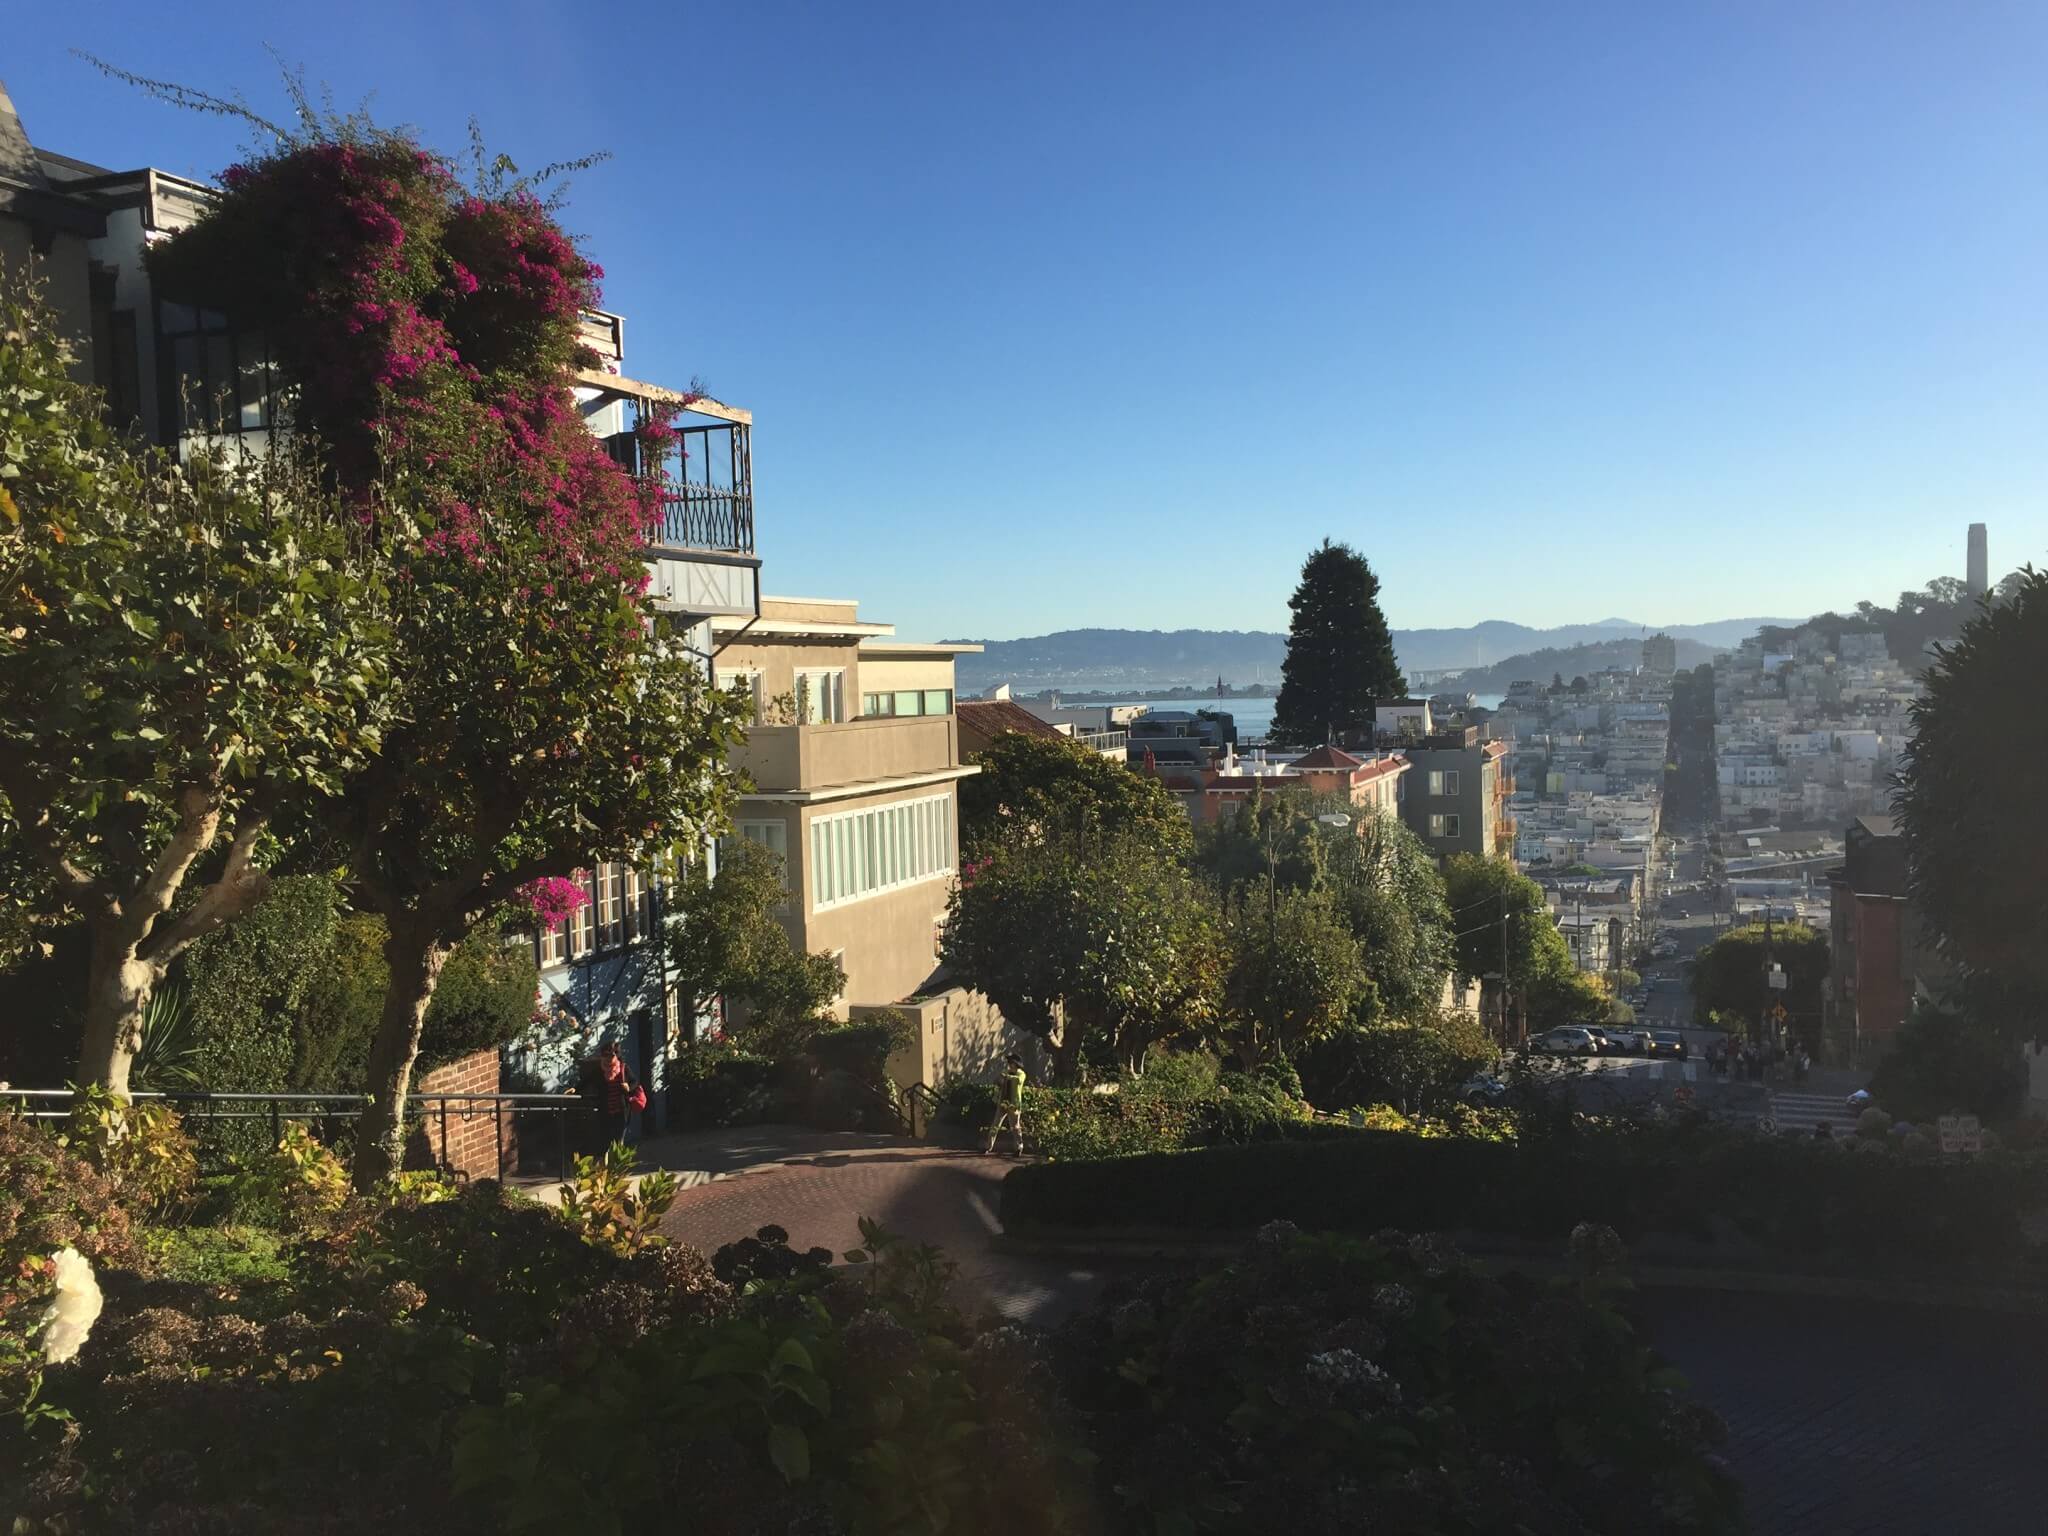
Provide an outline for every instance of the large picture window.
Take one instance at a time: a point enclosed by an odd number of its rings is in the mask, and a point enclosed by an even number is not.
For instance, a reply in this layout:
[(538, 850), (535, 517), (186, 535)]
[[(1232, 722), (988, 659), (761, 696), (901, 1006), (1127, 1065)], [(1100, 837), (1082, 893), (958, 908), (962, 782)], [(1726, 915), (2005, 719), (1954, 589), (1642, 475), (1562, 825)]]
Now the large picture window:
[(175, 424), (174, 437), (195, 434), (218, 436), (267, 431), (291, 425), (286, 378), (270, 357), (266, 338), (261, 331), (234, 331), (222, 312), (166, 302), (159, 309), (160, 350), (167, 393), (165, 419)]
[(948, 794), (816, 817), (809, 827), (813, 910), (821, 910), (952, 873), (953, 796)]

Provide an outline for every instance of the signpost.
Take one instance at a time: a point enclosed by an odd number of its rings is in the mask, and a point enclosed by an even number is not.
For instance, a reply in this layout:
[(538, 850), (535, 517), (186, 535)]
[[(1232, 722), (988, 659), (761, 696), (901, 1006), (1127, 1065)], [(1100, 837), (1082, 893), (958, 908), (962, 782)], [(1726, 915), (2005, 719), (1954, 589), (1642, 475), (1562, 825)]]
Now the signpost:
[(1978, 1154), (1983, 1150), (1982, 1129), (1978, 1117), (1971, 1115), (1944, 1115), (1937, 1120), (1940, 1149), (1944, 1154)]

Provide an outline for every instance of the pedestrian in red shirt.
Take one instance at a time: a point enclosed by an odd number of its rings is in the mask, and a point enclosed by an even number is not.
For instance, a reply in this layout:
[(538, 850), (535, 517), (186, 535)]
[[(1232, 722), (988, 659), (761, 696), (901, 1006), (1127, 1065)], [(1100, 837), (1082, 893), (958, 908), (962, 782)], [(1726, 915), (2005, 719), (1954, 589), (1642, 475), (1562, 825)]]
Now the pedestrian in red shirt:
[(615, 1043), (607, 1042), (601, 1048), (599, 1057), (601, 1102), (599, 1108), (607, 1144), (624, 1140), (629, 1113), (646, 1108), (646, 1093), (634, 1078), (620, 1054)]

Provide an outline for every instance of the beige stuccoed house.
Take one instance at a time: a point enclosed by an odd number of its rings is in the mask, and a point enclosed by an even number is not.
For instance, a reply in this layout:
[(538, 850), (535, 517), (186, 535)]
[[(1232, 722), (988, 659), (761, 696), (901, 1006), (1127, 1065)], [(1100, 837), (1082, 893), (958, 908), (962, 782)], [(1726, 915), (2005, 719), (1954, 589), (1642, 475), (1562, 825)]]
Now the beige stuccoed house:
[(938, 973), (938, 943), (958, 862), (958, 784), (979, 770), (961, 758), (954, 694), (954, 657), (979, 645), (898, 642), (891, 625), (860, 620), (857, 601), (763, 596), (758, 617), (713, 619), (715, 676), (722, 686), (744, 686), (754, 698), (755, 722), (731, 761), (752, 780), (736, 815), (736, 833), (783, 856), (791, 897), (784, 918), (803, 949), (836, 955), (848, 977), (837, 1012), (853, 1017), (890, 1007), (912, 1018), (919, 1043), (889, 1063), (897, 1081), (936, 1084), (951, 1077), (985, 1075), (1010, 1045), (1000, 1016), (978, 995), (945, 983)]

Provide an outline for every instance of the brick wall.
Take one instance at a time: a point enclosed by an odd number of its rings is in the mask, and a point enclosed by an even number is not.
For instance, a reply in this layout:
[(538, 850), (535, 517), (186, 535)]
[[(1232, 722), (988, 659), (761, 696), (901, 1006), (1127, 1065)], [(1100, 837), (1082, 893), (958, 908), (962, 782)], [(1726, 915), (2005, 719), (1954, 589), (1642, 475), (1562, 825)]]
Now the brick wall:
[[(425, 1161), (443, 1166), (469, 1178), (498, 1178), (501, 1129), (505, 1171), (517, 1168), (516, 1122), (507, 1105), (447, 1103), (445, 1121), (440, 1103), (422, 1103)], [(495, 1046), (439, 1067), (418, 1079), (414, 1090), (417, 1094), (452, 1093), (494, 1094), (501, 1091), (500, 1058)]]

